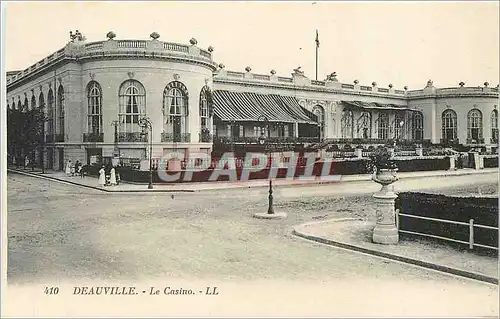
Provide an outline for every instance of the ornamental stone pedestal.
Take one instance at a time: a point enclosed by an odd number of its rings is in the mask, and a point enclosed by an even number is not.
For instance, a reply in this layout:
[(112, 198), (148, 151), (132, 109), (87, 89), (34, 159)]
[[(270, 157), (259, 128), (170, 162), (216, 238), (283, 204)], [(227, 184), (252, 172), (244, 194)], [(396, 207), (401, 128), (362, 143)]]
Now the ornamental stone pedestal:
[(382, 185), (381, 190), (373, 195), (376, 208), (376, 213), (377, 221), (373, 233), (372, 239), (374, 243), (385, 244), (397, 244), (399, 240), (398, 230), (396, 224), (394, 207), (397, 196), (388, 186), (398, 180), (396, 173), (397, 169), (379, 169), (372, 179), (374, 181)]

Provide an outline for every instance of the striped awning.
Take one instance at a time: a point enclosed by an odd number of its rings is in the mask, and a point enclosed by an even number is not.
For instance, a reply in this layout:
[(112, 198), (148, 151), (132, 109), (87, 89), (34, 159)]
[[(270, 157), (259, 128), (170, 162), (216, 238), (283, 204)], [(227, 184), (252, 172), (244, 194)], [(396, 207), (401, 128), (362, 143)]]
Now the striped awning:
[(259, 117), (264, 116), (271, 122), (294, 123), (303, 123), (316, 124), (316, 116), (309, 111), (298, 104), (296, 98), (288, 96), (284, 96), (273, 94), (262, 94), (247, 92), (233, 92), (222, 90), (213, 91), (214, 115), (222, 121), (245, 121), (258, 122)]
[(404, 106), (392, 104), (385, 104), (373, 102), (367, 103), (369, 102), (355, 101), (342, 101), (345, 105), (364, 109), (369, 109), (390, 110), (400, 110), (417, 111), (415, 110)]

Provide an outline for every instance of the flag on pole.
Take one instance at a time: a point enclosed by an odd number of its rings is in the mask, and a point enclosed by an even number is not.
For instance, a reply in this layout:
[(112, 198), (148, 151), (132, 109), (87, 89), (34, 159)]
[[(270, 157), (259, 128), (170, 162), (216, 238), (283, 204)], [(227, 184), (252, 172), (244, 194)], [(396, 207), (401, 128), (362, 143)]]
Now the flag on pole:
[(316, 46), (319, 47), (320, 42), (319, 41), (318, 30), (316, 30), (316, 36), (315, 43), (316, 41)]

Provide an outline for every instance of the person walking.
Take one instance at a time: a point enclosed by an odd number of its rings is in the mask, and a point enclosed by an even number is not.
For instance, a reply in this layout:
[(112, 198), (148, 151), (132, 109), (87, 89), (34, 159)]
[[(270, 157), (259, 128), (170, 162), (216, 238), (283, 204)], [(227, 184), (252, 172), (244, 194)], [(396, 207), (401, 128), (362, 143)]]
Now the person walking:
[(111, 167), (110, 174), (110, 184), (111, 186), (115, 186), (117, 185), (117, 181), (115, 167)]
[(70, 176), (71, 172), (71, 160), (68, 160), (66, 167), (65, 172), (67, 176)]
[(106, 182), (105, 175), (105, 170), (103, 165), (99, 171), (99, 182), (98, 180), (99, 186), (104, 187)]

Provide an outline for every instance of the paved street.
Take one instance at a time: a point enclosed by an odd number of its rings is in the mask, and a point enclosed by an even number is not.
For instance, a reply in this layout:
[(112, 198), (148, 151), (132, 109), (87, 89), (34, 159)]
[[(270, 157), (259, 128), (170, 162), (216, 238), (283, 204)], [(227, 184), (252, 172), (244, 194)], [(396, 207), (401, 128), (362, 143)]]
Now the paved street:
[[(287, 220), (265, 221), (251, 218), (252, 213), (265, 211), (267, 207), (266, 188), (217, 190), (195, 193), (111, 194), (16, 174), (8, 174), (8, 279), (11, 284), (39, 284), (52, 281), (83, 280), (128, 280), (143, 281), (157, 278), (168, 279), (235, 281), (241, 280), (321, 283), (324, 287), (341, 294), (356, 316), (356, 302), (361, 304), (364, 298), (384, 299), (376, 291), (399, 291), (391, 302), (423, 313), (465, 315), (498, 315), (497, 287), (334, 248), (318, 245), (290, 235), (291, 226), (323, 218), (346, 217), (370, 217), (374, 215), (369, 194), (376, 185), (372, 182), (353, 182), (345, 184), (292, 187), (282, 187), (276, 190), (276, 210), (288, 212)], [(495, 174), (472, 176), (400, 180), (395, 187), (399, 190), (440, 188), (441, 193), (497, 193)], [(428, 303), (427, 307), (417, 306), (421, 302)], [(462, 298), (468, 302), (458, 302)]]

